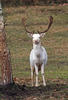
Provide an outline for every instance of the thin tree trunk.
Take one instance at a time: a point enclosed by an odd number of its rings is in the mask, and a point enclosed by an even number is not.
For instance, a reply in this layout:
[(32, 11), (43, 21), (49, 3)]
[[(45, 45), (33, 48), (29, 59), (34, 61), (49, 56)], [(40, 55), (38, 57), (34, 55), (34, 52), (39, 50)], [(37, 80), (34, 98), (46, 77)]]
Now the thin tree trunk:
[(2, 9), (1, 4), (1, 0), (0, 1), (0, 59), (1, 67), (1, 71), (2, 77), (1, 75), (2, 79), (2, 85), (7, 85), (13, 82), (12, 77), (12, 67), (10, 63), (11, 62), (10, 59), (10, 53), (7, 47), (6, 38), (5, 29), (3, 20)]

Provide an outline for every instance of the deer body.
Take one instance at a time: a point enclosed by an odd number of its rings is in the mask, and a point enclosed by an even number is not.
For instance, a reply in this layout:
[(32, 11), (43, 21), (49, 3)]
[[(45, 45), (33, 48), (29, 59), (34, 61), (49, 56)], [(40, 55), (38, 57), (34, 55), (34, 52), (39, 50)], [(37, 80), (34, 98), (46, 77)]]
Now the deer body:
[(44, 47), (40, 46), (38, 49), (37, 47), (32, 49), (30, 55), (30, 64), (33, 68), (35, 65), (36, 64), (42, 65), (42, 63), (46, 64), (47, 60), (47, 55), (46, 51)]
[(33, 48), (30, 54), (30, 63), (32, 67), (33, 65), (34, 67), (35, 63), (42, 64), (42, 63), (46, 64), (47, 60), (47, 54), (45, 48), (40, 45), (42, 44), (35, 45), (34, 43)]

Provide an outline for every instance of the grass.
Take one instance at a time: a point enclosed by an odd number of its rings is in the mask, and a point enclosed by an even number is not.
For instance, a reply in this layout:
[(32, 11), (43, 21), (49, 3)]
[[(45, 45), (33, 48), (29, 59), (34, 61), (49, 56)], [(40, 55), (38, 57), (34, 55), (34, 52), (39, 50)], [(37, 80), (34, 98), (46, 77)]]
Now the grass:
[(7, 40), (8, 48), (10, 49), (11, 55), (11, 61), (13, 72), (13, 76), (16, 77), (22, 77), (29, 78), (30, 77), (30, 73), (29, 56), (30, 52), (32, 48), (32, 41), (27, 35), (23, 26), (22, 19), (23, 17), (26, 18), (26, 23), (31, 31), (36, 30), (34, 31), (40, 30), (40, 31), (44, 30), (47, 26), (48, 21), (48, 17), (52, 15), (54, 18), (53, 24), (50, 30), (46, 33), (45, 37), (41, 39), (41, 41), (43, 45), (46, 49), (48, 54), (48, 60), (47, 67), (45, 69), (45, 74), (46, 78), (51, 79), (59, 78), (63, 79), (67, 79), (68, 77), (68, 6), (34, 6), (27, 7), (23, 6), (25, 7), (8, 7), (3, 9), (4, 15), (4, 19), (7, 19), (8, 27), (7, 25), (5, 31), (6, 29)]

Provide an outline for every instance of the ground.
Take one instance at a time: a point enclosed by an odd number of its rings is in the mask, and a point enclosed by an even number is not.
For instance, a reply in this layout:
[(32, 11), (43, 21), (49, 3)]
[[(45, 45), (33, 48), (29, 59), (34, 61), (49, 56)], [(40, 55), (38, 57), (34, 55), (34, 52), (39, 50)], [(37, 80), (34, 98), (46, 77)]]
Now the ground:
[(63, 81), (59, 79), (57, 80), (48, 80), (47, 82), (47, 86), (45, 87), (41, 85), (42, 86), (36, 87), (32, 87), (29, 85), (30, 81), (26, 80), (26, 83), (25, 84), (22, 82), (22, 84), (20, 83), (19, 85), (19, 82), (23, 81), (25, 80), (21, 79), (16, 79), (14, 83), (7, 86), (0, 86), (0, 100), (9, 100), (7, 99), (12, 100), (68, 100), (68, 84), (67, 83), (68, 81)]

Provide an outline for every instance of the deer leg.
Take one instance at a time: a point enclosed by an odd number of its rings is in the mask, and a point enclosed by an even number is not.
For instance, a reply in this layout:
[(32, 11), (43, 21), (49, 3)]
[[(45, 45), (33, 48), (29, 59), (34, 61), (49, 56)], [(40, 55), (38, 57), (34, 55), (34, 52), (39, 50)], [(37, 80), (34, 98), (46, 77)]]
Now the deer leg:
[(43, 81), (43, 85), (46, 86), (46, 84), (44, 74), (44, 64), (42, 64), (41, 69), (41, 73)]
[(38, 69), (37, 65), (35, 65), (35, 69), (36, 77), (36, 85), (34, 86), (38, 87)]
[(34, 68), (31, 68), (31, 81), (33, 87), (34, 85)]

